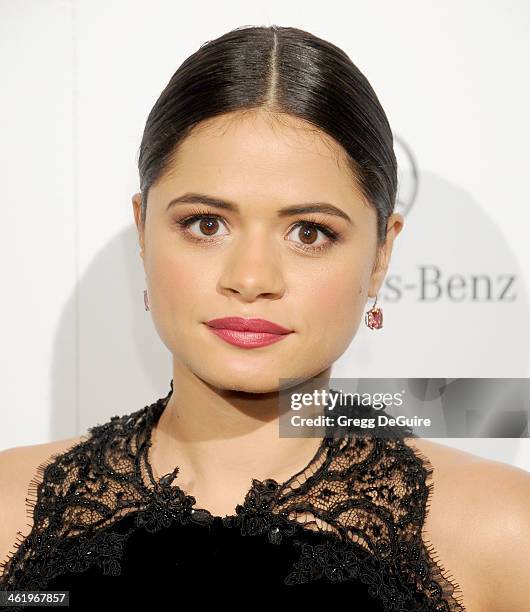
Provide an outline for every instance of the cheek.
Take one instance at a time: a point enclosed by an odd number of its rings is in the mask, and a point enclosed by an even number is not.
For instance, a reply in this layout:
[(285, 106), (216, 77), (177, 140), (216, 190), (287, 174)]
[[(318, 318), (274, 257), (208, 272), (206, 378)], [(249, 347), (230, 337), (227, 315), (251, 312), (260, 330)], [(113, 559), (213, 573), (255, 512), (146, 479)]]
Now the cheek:
[(308, 323), (313, 323), (315, 331), (326, 328), (335, 327), (339, 330), (349, 329), (359, 317), (364, 301), (366, 282), (366, 274), (360, 269), (354, 269), (350, 266), (347, 270), (342, 269), (330, 270), (323, 274), (317, 285), (310, 283), (306, 286), (307, 298), (303, 301)]
[(158, 318), (160, 325), (168, 325), (174, 330), (180, 325), (189, 326), (189, 323), (199, 316), (200, 305), (204, 304), (205, 296), (209, 282), (206, 277), (207, 270), (198, 273), (196, 260), (181, 253), (161, 248), (150, 253), (149, 263), (146, 270), (149, 285), (150, 303), (153, 316)]
[(316, 285), (314, 278), (304, 286), (305, 298), (302, 302), (300, 318), (304, 325), (309, 354), (320, 354), (326, 362), (332, 362), (339, 358), (349, 346), (354, 337), (362, 319), (367, 292), (370, 271), (363, 265), (355, 266), (351, 265), (343, 266), (332, 266), (319, 276)]

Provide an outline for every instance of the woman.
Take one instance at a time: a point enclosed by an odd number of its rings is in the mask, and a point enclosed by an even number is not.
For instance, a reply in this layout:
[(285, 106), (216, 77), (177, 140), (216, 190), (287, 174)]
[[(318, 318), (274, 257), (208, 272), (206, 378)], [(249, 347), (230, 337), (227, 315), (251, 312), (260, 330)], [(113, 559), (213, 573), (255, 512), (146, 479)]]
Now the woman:
[[(172, 597), (190, 594), (196, 602), (213, 595), (220, 604), (250, 593), (262, 603), (269, 594), (282, 594), (278, 602), (313, 603), (320, 596), (344, 595), (356, 610), (527, 611), (529, 477), (524, 471), (406, 435), (391, 439), (368, 437), (279, 438), (278, 433), (279, 380), (291, 378), (319, 388), (355, 336), (368, 298), (376, 298), (385, 277), (395, 239), (403, 227), (403, 217), (395, 212), (397, 173), (391, 129), (371, 85), (342, 50), (303, 30), (275, 27), (242, 27), (204, 45), (179, 67), (149, 114), (139, 155), (140, 191), (131, 198), (147, 284), (144, 298), (160, 337), (174, 357), (170, 392), (155, 403), (91, 428), (86, 436), (2, 452), (0, 466), (3, 573), (0, 586), (7, 590), (69, 591), (71, 609), (91, 609), (96, 605), (161, 604)], [(380, 312), (372, 308), (367, 323), (380, 327)], [(24, 502), (29, 481), (32, 495)]]

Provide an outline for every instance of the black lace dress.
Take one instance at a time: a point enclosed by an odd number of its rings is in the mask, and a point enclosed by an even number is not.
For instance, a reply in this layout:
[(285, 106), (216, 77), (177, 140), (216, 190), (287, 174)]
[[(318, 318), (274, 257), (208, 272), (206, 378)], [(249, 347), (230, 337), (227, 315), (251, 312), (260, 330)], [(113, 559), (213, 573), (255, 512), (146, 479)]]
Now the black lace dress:
[(30, 534), (17, 543), (2, 567), (0, 590), (37, 591), (69, 591), (69, 608), (75, 610), (96, 610), (98, 605), (115, 609), (152, 605), (153, 609), (178, 608), (184, 597), (198, 603), (209, 601), (236, 606), (241, 600), (251, 607), (275, 603), (316, 604), (320, 597), (333, 607), (333, 602), (347, 602), (349, 611), (411, 611), (462, 612), (466, 609), (455, 591), (460, 589), (435, 558), (434, 547), (421, 536), (431, 490), (432, 467), (428, 459), (398, 437), (381, 438), (365, 436), (323, 437), (320, 447), (307, 467), (282, 484), (272, 479), (253, 480), (243, 504), (237, 506), (235, 515), (220, 517), (196, 506), (196, 500), (174, 483), (179, 468), (157, 480), (149, 462), (151, 432), (173, 391), (173, 380), (169, 395), (142, 409), (90, 428), (81, 442), (44, 462), (32, 482), (35, 499), (25, 499), (34, 519)]

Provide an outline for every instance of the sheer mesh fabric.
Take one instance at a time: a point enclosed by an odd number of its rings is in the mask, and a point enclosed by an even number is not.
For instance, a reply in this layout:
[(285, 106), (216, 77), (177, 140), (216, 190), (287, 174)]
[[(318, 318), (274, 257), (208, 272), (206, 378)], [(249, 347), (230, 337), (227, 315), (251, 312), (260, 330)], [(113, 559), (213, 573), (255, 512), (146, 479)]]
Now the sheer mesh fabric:
[[(384, 611), (465, 612), (459, 587), (438, 560), (435, 549), (422, 534), (432, 488), (432, 466), (425, 456), (405, 442), (405, 436), (384, 438), (366, 436), (324, 437), (312, 461), (282, 484), (273, 479), (253, 480), (245, 499), (230, 516), (216, 517), (206, 509), (197, 507), (196, 500), (176, 484), (179, 468), (157, 479), (148, 458), (152, 431), (173, 391), (173, 380), (168, 396), (130, 414), (112, 417), (108, 422), (92, 427), (76, 446), (53, 456), (39, 466), (25, 503), (33, 522), (30, 535), (16, 542), (7, 560), (1, 564), (0, 590), (46, 590), (52, 579), (67, 572), (81, 573), (96, 568), (106, 576), (120, 576), (124, 571), (124, 556), (128, 539), (136, 529), (154, 534), (177, 524), (182, 527), (193, 525), (208, 529), (214, 522), (245, 537), (265, 536), (266, 546), (284, 546), (291, 540), (297, 547), (297, 557), (281, 580), (284, 587), (314, 583), (360, 583)], [(112, 530), (127, 515), (135, 518), (126, 530)], [(317, 541), (309, 537), (309, 531), (325, 536)]]

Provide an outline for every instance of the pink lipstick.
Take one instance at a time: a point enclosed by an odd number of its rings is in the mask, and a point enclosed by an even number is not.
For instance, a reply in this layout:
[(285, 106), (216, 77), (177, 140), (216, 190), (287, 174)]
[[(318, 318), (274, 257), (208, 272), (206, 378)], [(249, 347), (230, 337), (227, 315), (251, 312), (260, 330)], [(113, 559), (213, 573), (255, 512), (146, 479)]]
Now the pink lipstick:
[(217, 336), (229, 343), (244, 348), (254, 348), (268, 345), (278, 341), (289, 335), (292, 331), (277, 324), (263, 319), (255, 318), (228, 317), (224, 318), (213, 319), (205, 323)]

